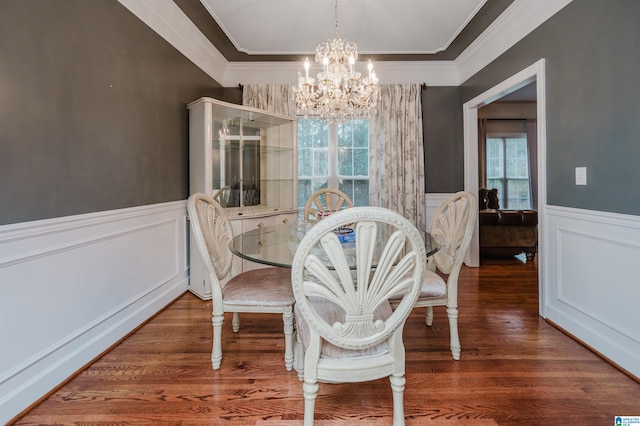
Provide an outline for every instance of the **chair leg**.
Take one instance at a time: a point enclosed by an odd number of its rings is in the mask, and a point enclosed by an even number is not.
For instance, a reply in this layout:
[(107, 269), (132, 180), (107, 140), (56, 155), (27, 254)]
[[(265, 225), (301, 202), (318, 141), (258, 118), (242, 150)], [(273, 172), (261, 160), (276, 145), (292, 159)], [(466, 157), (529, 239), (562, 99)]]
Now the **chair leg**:
[(284, 328), (285, 342), (285, 355), (284, 357), (286, 369), (291, 372), (293, 365), (294, 358), (293, 351), (293, 318), (294, 318), (292, 306), (288, 306), (284, 308), (283, 315)]
[(315, 400), (317, 395), (318, 387), (318, 382), (305, 381), (303, 385), (303, 392), (305, 401), (304, 412), (304, 426), (312, 426), (314, 422), (314, 418)]
[(211, 360), (213, 369), (219, 369), (221, 364), (222, 354), (221, 338), (222, 330), (222, 326), (224, 318), (224, 314), (213, 314), (212, 318), (213, 332), (213, 340)]
[(403, 374), (393, 374), (388, 378), (390, 379), (393, 397), (393, 426), (404, 426), (405, 424), (403, 401), (403, 394), (405, 386), (406, 380)]
[(425, 318), (426, 324), (427, 326), (431, 326), (433, 322), (433, 308), (432, 306), (428, 306), (426, 307)]
[(296, 368), (298, 375), (299, 380), (303, 382), (304, 376), (304, 349), (302, 343), (301, 338), (298, 332), (296, 332), (296, 349), (295, 358)]
[(450, 335), (450, 347), (452, 354), (454, 360), (459, 360), (461, 353), (461, 347), (459, 338), (457, 321), (458, 317), (458, 309), (454, 307), (448, 307), (446, 311), (449, 319)]
[(530, 261), (534, 260), (536, 252), (536, 247), (529, 247), (526, 252), (526, 258), (529, 262)]
[(239, 331), (240, 325), (240, 317), (239, 312), (233, 312), (232, 321), (232, 329), (234, 333), (240, 332)]

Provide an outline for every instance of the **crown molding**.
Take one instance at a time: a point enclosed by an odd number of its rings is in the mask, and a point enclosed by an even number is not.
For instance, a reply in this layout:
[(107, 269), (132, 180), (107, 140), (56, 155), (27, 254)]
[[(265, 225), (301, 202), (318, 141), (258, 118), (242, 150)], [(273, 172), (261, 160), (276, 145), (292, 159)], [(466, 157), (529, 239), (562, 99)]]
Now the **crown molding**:
[(459, 76), (458, 86), (475, 74), (502, 54), (571, 2), (573, 0), (515, 0), (474, 42), (458, 56), (455, 61)]
[[(454, 61), (412, 61), (400, 62), (383, 61), (373, 63), (381, 84), (395, 83), (399, 84), (408, 83), (425, 83), (432, 86), (457, 86), (459, 79)], [(287, 84), (296, 84), (298, 72), (302, 70), (302, 63), (298, 62), (231, 62), (227, 64), (222, 83), (224, 87), (233, 87), (239, 84), (266, 84), (270, 83)], [(366, 63), (359, 63), (355, 68), (366, 69)]]
[(210, 42), (172, 0), (118, 0), (121, 4), (136, 16), (217, 82), (221, 84), (228, 63), (224, 57)]
[[(425, 83), (432, 86), (458, 86), (489, 64), (548, 19), (569, 4), (573, 0), (515, 0), (474, 42), (453, 61), (379, 61), (374, 64), (381, 83)], [(302, 64), (295, 62), (229, 62), (224, 57), (197, 28), (172, 0), (117, 0), (124, 6), (194, 63), (223, 87), (234, 87), (240, 84), (265, 84), (269, 83), (294, 84)]]
[(381, 83), (386, 84), (425, 83), (431, 86), (456, 86), (459, 79), (456, 64), (452, 61), (386, 61), (375, 63), (375, 69)]

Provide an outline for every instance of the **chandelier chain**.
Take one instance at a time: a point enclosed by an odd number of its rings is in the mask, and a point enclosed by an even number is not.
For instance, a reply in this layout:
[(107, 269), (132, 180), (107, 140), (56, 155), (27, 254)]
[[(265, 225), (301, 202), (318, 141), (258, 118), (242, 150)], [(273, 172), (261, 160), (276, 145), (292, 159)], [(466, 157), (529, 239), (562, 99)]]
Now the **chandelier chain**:
[(354, 68), (358, 57), (356, 44), (342, 39), (338, 36), (338, 0), (335, 0), (335, 35), (333, 39), (316, 46), (315, 63), (322, 65), (322, 71), (317, 74), (317, 80), (309, 76), (310, 63), (307, 57), (304, 63), (305, 75), (298, 74), (298, 84), (294, 89), (297, 108), (299, 113), (305, 116), (330, 122), (340, 122), (350, 119), (357, 119), (371, 116), (375, 111), (379, 94), (378, 78), (373, 70), (373, 66), (370, 60), (368, 66), (368, 76), (364, 77)]
[(335, 38), (338, 38), (338, 0), (335, 0), (335, 5), (334, 9), (335, 15)]

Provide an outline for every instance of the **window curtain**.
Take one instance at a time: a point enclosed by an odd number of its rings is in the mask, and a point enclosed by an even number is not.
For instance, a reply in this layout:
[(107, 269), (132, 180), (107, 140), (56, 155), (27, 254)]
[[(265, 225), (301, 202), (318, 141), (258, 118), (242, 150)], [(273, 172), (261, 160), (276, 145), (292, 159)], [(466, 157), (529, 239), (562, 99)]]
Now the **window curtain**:
[(289, 116), (296, 116), (296, 108), (293, 90), (290, 85), (278, 84), (248, 84), (243, 86), (242, 99), (243, 105), (261, 109), (278, 114)]
[(421, 100), (421, 88), (419, 84), (396, 84), (394, 85), (381, 85), (380, 96), (377, 107), (377, 114), (369, 119), (370, 143), (370, 176), (369, 185), (371, 205), (388, 208), (399, 213), (412, 222), (423, 235), (426, 230), (424, 152), (422, 129), (423, 129)]
[(529, 167), (530, 179), (529, 179), (531, 199), (531, 204), (533, 211), (538, 209), (538, 176), (537, 145), (537, 119), (527, 119), (525, 125), (527, 136), (527, 144), (529, 163)]
[(479, 188), (487, 188), (486, 163), (486, 150), (487, 128), (487, 119), (478, 119), (478, 162), (479, 160), (478, 169), (478, 178)]

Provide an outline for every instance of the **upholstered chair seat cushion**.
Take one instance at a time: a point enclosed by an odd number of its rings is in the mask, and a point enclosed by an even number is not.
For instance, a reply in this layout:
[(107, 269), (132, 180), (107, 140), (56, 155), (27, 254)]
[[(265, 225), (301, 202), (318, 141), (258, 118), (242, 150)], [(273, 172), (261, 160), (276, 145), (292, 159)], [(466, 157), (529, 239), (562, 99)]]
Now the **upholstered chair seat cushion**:
[(420, 294), (419, 298), (424, 297), (428, 297), (432, 298), (443, 297), (447, 295), (447, 289), (445, 280), (439, 275), (435, 272), (427, 270), (424, 275)]
[[(419, 298), (427, 297), (434, 298), (445, 297), (447, 293), (446, 282), (440, 275), (435, 272), (428, 270), (426, 270), (424, 274), (420, 293)], [(396, 296), (391, 300), (398, 300), (402, 297)]]
[[(278, 267), (269, 267), (245, 272), (231, 279), (223, 288), (223, 300), (226, 305), (249, 305), (247, 304), (262, 306), (282, 306), (293, 305), (295, 301), (291, 285), (291, 276), (290, 269)], [(282, 285), (274, 285), (274, 283), (282, 283)]]
[[(376, 346), (358, 350), (353, 350), (342, 348), (324, 340), (321, 351), (321, 356), (333, 358), (358, 358), (379, 355), (388, 352), (388, 347), (386, 341)], [(345, 321), (345, 312), (336, 304), (328, 300), (320, 298), (314, 298), (314, 306), (319, 315), (329, 324), (333, 324)], [(305, 351), (309, 344), (309, 327), (297, 305), (294, 306), (294, 314), (296, 322), (298, 334), (302, 341), (303, 347)], [(374, 311), (374, 319), (379, 319), (386, 320), (393, 312), (389, 303), (383, 303)]]

